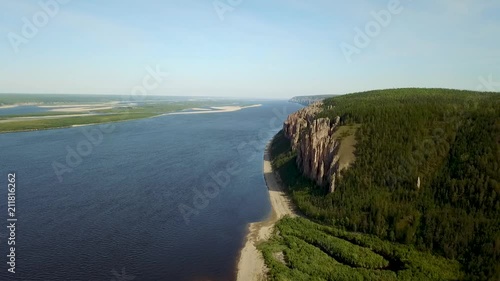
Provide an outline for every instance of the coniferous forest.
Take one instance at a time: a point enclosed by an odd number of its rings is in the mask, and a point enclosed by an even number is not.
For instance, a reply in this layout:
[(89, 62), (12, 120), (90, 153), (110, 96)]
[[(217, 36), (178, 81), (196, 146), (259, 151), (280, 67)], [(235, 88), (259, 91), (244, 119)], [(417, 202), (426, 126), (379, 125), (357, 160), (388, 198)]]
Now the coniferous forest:
[(354, 163), (338, 175), (336, 190), (331, 194), (300, 175), (295, 162), (295, 154), (280, 132), (275, 139), (272, 148), (273, 163), (301, 212), (314, 221), (330, 227), (374, 235), (386, 241), (409, 245), (421, 251), (435, 254), (459, 262), (465, 280), (500, 280), (500, 94), (442, 89), (393, 89), (351, 94), (324, 100), (323, 110), (316, 118), (341, 116), (341, 126), (357, 125)]

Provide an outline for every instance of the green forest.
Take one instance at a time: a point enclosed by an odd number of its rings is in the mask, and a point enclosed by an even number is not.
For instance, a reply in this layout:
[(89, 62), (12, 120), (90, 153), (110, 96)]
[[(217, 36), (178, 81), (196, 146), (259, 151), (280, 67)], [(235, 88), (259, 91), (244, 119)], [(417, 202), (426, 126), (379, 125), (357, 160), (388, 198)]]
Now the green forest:
[(338, 96), (324, 100), (324, 109), (316, 118), (341, 116), (341, 126), (359, 125), (355, 135), (356, 141), (355, 160), (350, 167), (338, 176), (335, 192), (331, 194), (300, 175), (295, 162), (296, 156), (281, 132), (274, 139), (271, 150), (274, 167), (280, 175), (299, 210), (310, 219), (323, 225), (360, 233), (371, 234), (385, 241), (404, 244), (421, 251), (435, 254), (460, 263), (460, 270), (465, 274), (459, 279), (472, 280), (500, 280), (500, 94), (442, 89), (420, 89), (412, 88), (374, 91)]
[(458, 262), (424, 252), (416, 250), (411, 246), (385, 241), (375, 236), (345, 231), (337, 228), (320, 225), (303, 218), (285, 218), (277, 223), (276, 229), (280, 233), (259, 247), (270, 270), (270, 280), (330, 280), (334, 281), (347, 280), (381, 280), (385, 281), (396, 280), (458, 280), (463, 277)]

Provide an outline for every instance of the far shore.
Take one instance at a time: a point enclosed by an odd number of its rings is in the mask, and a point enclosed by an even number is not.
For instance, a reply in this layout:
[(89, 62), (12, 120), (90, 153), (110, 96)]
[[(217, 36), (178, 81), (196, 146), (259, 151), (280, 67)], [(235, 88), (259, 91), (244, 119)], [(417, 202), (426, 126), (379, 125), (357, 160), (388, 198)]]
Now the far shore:
[[(0, 134), (7, 133), (24, 132), (44, 130), (78, 127), (109, 123), (113, 123), (129, 121), (141, 119), (154, 118), (169, 115), (197, 114), (208, 113), (221, 113), (238, 111), (243, 109), (263, 106), (261, 104), (254, 104), (256, 105), (242, 106), (224, 106), (204, 108), (192, 108), (181, 111), (159, 114), (152, 114), (148, 116), (129, 115), (124, 118), (116, 120), (107, 120), (103, 121), (99, 120), (93, 120), (87, 123), (85, 122), (81, 123), (81, 120), (74, 120), (78, 123), (60, 126), (56, 124), (50, 127), (30, 128), (26, 128), (0, 129)], [(45, 115), (35, 116), (24, 116), (7, 118), (0, 121), (0, 123), (9, 124), (24, 121), (31, 121), (35, 122), (42, 121), (45, 119), (56, 121), (59, 119), (81, 117), (110, 116), (108, 115), (95, 115), (88, 112), (83, 112), (90, 110), (90, 108), (86, 108), (79, 104), (70, 106), (66, 105), (46, 106), (41, 106), (39, 107), (49, 108), (49, 111), (54, 112), (68, 112), (68, 114)], [(17, 104), (15, 105), (6, 105), (0, 108), (8, 108), (26, 104)], [(103, 106), (107, 104), (101, 103), (96, 106)], [(96, 107), (91, 109), (96, 110)]]
[(15, 108), (15, 107), (24, 106), (37, 106), (41, 104), (39, 103), (27, 102), (25, 103), (21, 103), (5, 104), (0, 106), (0, 109)]
[(268, 218), (264, 221), (252, 223), (248, 225), (248, 232), (245, 244), (240, 253), (237, 268), (237, 281), (259, 281), (266, 280), (268, 270), (266, 266), (261, 252), (257, 249), (257, 245), (267, 240), (273, 232), (274, 226), (276, 222), (285, 216), (296, 216), (293, 206), (286, 194), (279, 178), (274, 172), (271, 165), (270, 152), (271, 141), (266, 147), (264, 155), (263, 168), (264, 177), (268, 188), (272, 211)]
[(259, 107), (263, 105), (261, 104), (255, 104), (257, 105), (241, 106), (222, 106), (218, 107), (202, 108), (192, 108), (185, 111), (176, 112), (170, 113), (165, 114), (167, 115), (176, 115), (197, 114), (204, 114), (215, 113), (232, 112), (237, 111), (248, 108)]
[(85, 104), (75, 104), (53, 105), (47, 105), (43, 103), (20, 103), (4, 105), (0, 105), (0, 109), (5, 109), (14, 108), (22, 106), (36, 106), (40, 108), (45, 108), (49, 112), (75, 112), (73, 113), (83, 112), (112, 109), (116, 106), (117, 102), (111, 102), (107, 103), (101, 103), (91, 104), (93, 103)]
[(0, 106), (0, 109), (5, 109), (18, 107), (18, 105), (14, 104), (12, 105), (4, 105)]
[(49, 111), (54, 112), (75, 112), (73, 113), (81, 112), (85, 112), (101, 110), (106, 110), (115, 108), (117, 106), (118, 102), (109, 102), (105, 103), (96, 103), (78, 104), (74, 104), (52, 105), (41, 105), (38, 107), (43, 108), (47, 108)]

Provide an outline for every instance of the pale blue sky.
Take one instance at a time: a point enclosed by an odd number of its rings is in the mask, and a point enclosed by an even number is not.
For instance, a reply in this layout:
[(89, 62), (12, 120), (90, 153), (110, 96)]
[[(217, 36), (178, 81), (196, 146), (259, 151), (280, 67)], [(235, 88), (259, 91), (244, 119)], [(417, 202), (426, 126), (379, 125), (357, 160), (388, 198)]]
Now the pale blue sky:
[[(496, 81), (500, 81), (500, 0), (401, 0), (402, 12), (392, 16), (391, 22), (348, 62), (340, 47), (342, 42), (354, 45), (355, 27), (363, 29), (373, 18), (370, 12), (386, 9), (390, 0), (361, 0), (345, 1), (323, 0), (243, 0), (220, 19), (211, 0), (75, 0), (60, 5), (59, 10), (33, 37), (18, 45), (18, 53), (14, 51), (9, 34), (23, 35), (23, 16), (31, 21), (34, 15), (43, 10), (38, 3), (56, 0), (0, 0), (0, 92), (127, 94), (147, 75), (146, 66), (158, 67), (169, 74), (169, 78), (147, 94), (196, 95), (284, 98), (296, 95), (337, 94), (372, 89), (402, 87), (436, 87), (477, 89), (481, 77), (492, 75)], [(237, 0), (220, 0), (221, 3), (235, 3)]]

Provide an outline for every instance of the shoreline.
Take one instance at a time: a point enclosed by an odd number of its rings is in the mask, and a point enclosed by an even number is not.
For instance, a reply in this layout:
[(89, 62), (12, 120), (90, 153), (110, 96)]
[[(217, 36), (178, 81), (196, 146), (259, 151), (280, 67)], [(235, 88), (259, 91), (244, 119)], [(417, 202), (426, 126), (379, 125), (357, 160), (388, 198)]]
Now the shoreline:
[[(89, 123), (79, 124), (75, 124), (64, 126), (58, 126), (45, 128), (29, 129), (24, 129), (5, 131), (0, 131), (0, 134), (15, 133), (38, 131), (79, 127), (85, 126), (105, 124), (112, 123), (116, 123), (137, 120), (155, 118), (172, 115), (196, 114), (217, 113), (221, 113), (239, 111), (248, 108), (259, 107), (263, 104), (255, 104), (257, 105), (243, 106), (232, 106), (216, 107), (212, 107), (212, 109), (206, 110), (191, 111), (187, 112), (183, 111), (176, 111), (167, 113), (155, 114), (150, 116), (142, 117), (133, 117), (129, 119), (125, 119), (121, 120)], [(47, 119), (68, 118), (68, 116), (64, 117), (66, 115), (48, 115), (46, 116), (40, 116), (36, 117), (30, 116), (22, 117), (14, 117), (17, 118), (27, 118), (27, 120), (35, 120)], [(73, 114), (72, 117), (78, 117), (93, 116), (92, 114)], [(11, 120), (7, 119), (5, 120), (0, 120), (0, 123), (6, 123), (20, 121), (24, 120)]]
[(292, 217), (296, 215), (291, 202), (284, 191), (283, 187), (278, 177), (274, 172), (271, 165), (270, 152), (271, 140), (266, 146), (264, 154), (263, 165), (263, 172), (266, 184), (268, 189), (271, 206), (271, 212), (265, 220), (258, 222), (250, 223), (247, 228), (247, 233), (244, 245), (240, 252), (237, 267), (237, 281), (259, 281), (266, 280), (268, 270), (266, 266), (261, 252), (257, 249), (257, 245), (269, 239), (273, 232), (275, 223), (280, 219), (287, 215)]
[(170, 113), (164, 114), (167, 115), (177, 115), (198, 114), (202, 114), (219, 113), (230, 112), (239, 111), (244, 109), (258, 107), (262, 106), (262, 104), (254, 104), (256, 105), (242, 106), (228, 106), (210, 107), (210, 109), (200, 108), (194, 108), (188, 109), (185, 111), (181, 111)]

